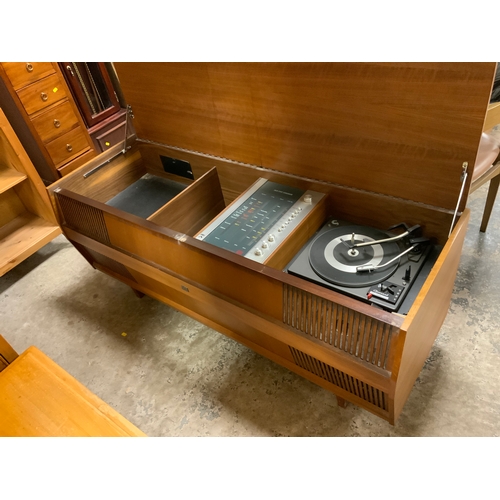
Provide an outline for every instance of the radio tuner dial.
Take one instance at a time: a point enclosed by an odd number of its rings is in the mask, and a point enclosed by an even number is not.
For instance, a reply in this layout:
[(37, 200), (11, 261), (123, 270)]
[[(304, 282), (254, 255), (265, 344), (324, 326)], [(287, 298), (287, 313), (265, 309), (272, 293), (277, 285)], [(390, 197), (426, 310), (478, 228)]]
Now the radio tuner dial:
[(303, 201), (308, 204), (311, 204), (312, 202), (312, 196), (308, 194), (304, 196)]

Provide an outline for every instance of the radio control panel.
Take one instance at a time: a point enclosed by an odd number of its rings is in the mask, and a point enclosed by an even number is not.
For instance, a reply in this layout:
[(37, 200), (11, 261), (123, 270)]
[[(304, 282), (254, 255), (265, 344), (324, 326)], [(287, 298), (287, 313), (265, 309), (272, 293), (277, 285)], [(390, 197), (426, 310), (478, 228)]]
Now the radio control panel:
[(257, 262), (264, 263), (299, 225), (325, 195), (314, 191), (297, 189), (263, 179), (260, 179), (198, 234), (196, 238), (246, 257)]

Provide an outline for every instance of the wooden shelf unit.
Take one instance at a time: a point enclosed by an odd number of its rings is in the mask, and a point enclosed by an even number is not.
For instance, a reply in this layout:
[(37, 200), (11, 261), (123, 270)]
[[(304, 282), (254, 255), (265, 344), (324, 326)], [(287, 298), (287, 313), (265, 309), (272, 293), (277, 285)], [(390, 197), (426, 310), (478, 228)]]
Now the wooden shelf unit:
[(0, 166), (0, 194), (10, 189), (27, 178), (27, 176), (21, 173), (8, 168), (4, 169)]
[(0, 110), (0, 277), (61, 233), (53, 211), (44, 185), (1, 109)]

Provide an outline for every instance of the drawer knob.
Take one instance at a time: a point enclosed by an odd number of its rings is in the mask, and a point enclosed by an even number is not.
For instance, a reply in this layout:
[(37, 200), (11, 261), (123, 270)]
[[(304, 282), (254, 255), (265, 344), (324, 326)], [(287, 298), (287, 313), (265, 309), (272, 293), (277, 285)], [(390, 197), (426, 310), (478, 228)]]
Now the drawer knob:
[(40, 96), (42, 100), (43, 102), (44, 100), (44, 102), (48, 100), (48, 96), (47, 93), (43, 92), (41, 92)]
[(66, 147), (66, 148), (68, 152), (72, 152), (73, 148), (71, 144), (67, 144)]
[(27, 72), (31, 73), (33, 70), (34, 69), (32, 63), (26, 63), (26, 68)]
[(54, 119), (53, 123), (55, 128), (59, 128), (61, 125), (60, 121), (56, 119)]

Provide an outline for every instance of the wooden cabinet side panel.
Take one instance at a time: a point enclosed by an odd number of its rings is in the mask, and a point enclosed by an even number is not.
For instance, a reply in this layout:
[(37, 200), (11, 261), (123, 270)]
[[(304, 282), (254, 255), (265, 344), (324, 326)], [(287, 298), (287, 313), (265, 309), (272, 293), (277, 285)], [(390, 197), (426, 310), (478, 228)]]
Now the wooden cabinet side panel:
[[(204, 254), (193, 247), (183, 244), (181, 234), (179, 240), (174, 239), (138, 226), (112, 215), (105, 213), (104, 218), (109, 237), (109, 241), (112, 246), (126, 251), (171, 270), (177, 274), (223, 294), (277, 319), (281, 319), (282, 303), (282, 288), (281, 284), (264, 276), (259, 279), (255, 279), (253, 274), (247, 269), (229, 260), (208, 254)], [(234, 256), (243, 259), (244, 257)]]
[[(265, 315), (259, 310), (251, 309), (247, 304), (239, 303), (226, 296), (221, 295), (199, 284), (174, 275), (149, 263), (78, 234), (70, 229), (66, 229), (67, 238), (81, 251), (83, 249), (95, 256), (101, 254), (97, 258), (107, 269), (103, 269), (94, 261), (93, 266), (150, 295), (150, 291), (154, 291), (154, 296), (211, 327), (226, 334), (231, 331), (244, 336), (248, 334), (256, 342), (254, 335), (256, 331), (262, 335), (306, 353), (314, 358), (339, 369), (346, 373), (366, 381), (375, 387), (389, 392), (390, 380), (390, 372), (362, 361), (309, 335), (294, 331), (281, 321)], [(123, 272), (117, 272), (116, 263), (126, 268), (135, 281), (127, 280)]]
[(427, 358), (447, 314), (466, 233), (470, 212), (467, 208), (462, 215), (449, 240), (440, 255), (435, 265), (401, 328), (401, 332), (405, 337), (399, 372), (396, 382), (395, 397), (395, 420), (397, 419)]

